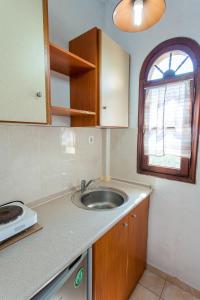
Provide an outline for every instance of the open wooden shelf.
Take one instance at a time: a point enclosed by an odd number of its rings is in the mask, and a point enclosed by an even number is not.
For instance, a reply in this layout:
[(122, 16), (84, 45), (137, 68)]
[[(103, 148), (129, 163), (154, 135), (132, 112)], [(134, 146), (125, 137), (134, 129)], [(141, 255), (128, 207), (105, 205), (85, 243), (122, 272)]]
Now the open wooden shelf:
[(61, 116), (95, 116), (96, 114), (95, 112), (80, 110), (68, 108), (59, 107), (55, 106), (52, 106), (51, 109), (52, 115)]
[(50, 43), (50, 64), (51, 70), (55, 71), (62, 74), (69, 76), (73, 76), (96, 68), (95, 65), (89, 62), (70, 52), (57, 46), (57, 45)]

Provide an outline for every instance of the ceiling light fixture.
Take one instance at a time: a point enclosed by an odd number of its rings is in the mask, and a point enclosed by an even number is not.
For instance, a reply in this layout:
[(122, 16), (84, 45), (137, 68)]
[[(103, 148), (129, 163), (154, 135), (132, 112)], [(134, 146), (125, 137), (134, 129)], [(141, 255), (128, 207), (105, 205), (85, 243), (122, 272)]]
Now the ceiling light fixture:
[(136, 32), (143, 31), (151, 27), (159, 21), (163, 15), (165, 11), (166, 7), (165, 0), (121, 0), (116, 7), (113, 14), (113, 20), (115, 25), (121, 30), (127, 32)]

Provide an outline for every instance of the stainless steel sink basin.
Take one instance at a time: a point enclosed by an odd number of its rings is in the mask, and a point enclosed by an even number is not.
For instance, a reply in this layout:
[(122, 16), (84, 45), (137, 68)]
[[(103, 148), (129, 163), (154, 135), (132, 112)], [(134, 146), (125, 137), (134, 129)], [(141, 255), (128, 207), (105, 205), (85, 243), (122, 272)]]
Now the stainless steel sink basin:
[(100, 187), (100, 188), (89, 190), (83, 193), (79, 192), (76, 192), (73, 196), (72, 201), (78, 206), (85, 209), (92, 210), (108, 210), (116, 208), (124, 204), (128, 199), (127, 195), (123, 192), (119, 190), (111, 188)]

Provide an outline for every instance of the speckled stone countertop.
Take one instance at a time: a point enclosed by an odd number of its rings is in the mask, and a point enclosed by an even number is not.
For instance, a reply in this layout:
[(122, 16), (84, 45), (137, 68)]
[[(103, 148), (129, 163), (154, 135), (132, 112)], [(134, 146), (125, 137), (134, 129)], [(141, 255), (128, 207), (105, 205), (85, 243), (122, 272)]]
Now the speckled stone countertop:
[(129, 201), (122, 206), (109, 211), (90, 211), (79, 208), (72, 203), (71, 198), (71, 192), (33, 208), (38, 212), (39, 222), (44, 226), (43, 230), (36, 233), (1, 251), (0, 254), (0, 300), (20, 300), (29, 299), (53, 277), (66, 267), (78, 256), (87, 249), (107, 231), (114, 225), (134, 207), (151, 193), (151, 188), (147, 186), (134, 184), (115, 180), (105, 183), (99, 182), (99, 186), (107, 186), (120, 189), (128, 195)]

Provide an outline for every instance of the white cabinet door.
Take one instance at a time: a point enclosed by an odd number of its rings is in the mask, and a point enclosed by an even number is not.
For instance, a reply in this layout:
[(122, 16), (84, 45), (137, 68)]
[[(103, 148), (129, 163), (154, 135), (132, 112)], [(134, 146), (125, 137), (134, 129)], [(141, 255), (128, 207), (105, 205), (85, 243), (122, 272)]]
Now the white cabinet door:
[(0, 121), (28, 122), (35, 123), (47, 123), (47, 118), (45, 80), (45, 56), (43, 16), (43, 0), (0, 0)]
[(116, 43), (104, 33), (101, 31), (100, 43), (101, 47), (100, 48), (100, 125), (107, 127), (128, 127), (128, 121), (129, 99), (129, 54), (125, 51)]

